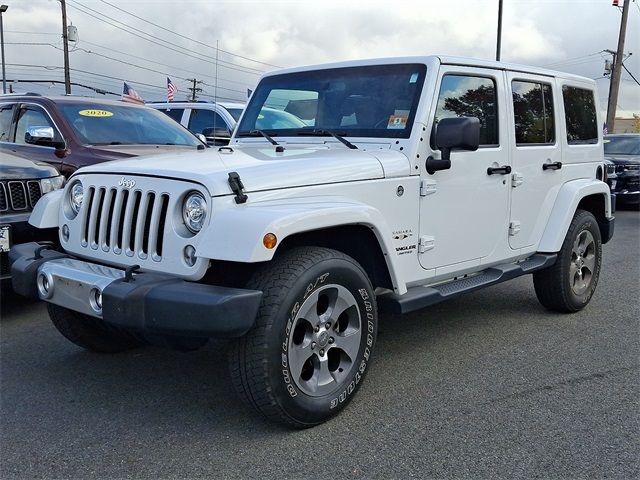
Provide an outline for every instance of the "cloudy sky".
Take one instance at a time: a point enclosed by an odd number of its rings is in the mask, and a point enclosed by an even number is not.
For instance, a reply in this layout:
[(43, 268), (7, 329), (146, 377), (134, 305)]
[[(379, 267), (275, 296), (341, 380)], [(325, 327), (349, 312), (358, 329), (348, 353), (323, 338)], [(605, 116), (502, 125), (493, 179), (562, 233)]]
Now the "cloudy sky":
[[(179, 90), (177, 98), (185, 98), (190, 78), (200, 80), (201, 98), (245, 99), (247, 88), (253, 89), (262, 72), (280, 67), (362, 58), (407, 55), (441, 54), (493, 59), (495, 52), (498, 0), (349, 1), (317, 0), (277, 1), (211, 0), (67, 0), (68, 21), (78, 28), (78, 41), (70, 45), (71, 81), (117, 93), (122, 92), (122, 80), (126, 79), (147, 100), (165, 100), (167, 75), (173, 79)], [(621, 13), (609, 0), (504, 0), (502, 61), (543, 66), (598, 79), (602, 110), (606, 108), (609, 80), (603, 77), (605, 58), (611, 58), (601, 50), (616, 49)], [(4, 17), (7, 79), (42, 80), (63, 80), (60, 1), (56, 0), (2, 0), (10, 6)], [(631, 1), (625, 52), (634, 54), (624, 64), (640, 81), (640, 0)], [(640, 113), (640, 88), (628, 73), (623, 71), (617, 114)], [(14, 84), (15, 91), (63, 92), (63, 87), (46, 83)], [(88, 95), (92, 91), (74, 86), (73, 93)]]

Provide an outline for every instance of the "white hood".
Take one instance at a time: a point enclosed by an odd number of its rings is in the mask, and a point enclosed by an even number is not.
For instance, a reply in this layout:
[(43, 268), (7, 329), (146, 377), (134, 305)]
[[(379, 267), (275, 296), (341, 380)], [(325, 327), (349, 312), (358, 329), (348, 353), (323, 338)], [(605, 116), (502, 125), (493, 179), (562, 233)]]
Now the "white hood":
[(233, 147), (233, 151), (215, 148), (192, 152), (136, 157), (131, 159), (117, 160), (82, 168), (77, 173), (105, 173), (125, 176), (130, 175), (156, 176), (197, 182), (204, 185), (213, 196), (232, 194), (228, 182), (228, 172), (238, 172), (247, 192), (351, 181), (378, 179), (391, 176), (410, 175), (410, 164), (406, 156), (397, 151), (385, 150), (366, 151), (324, 146), (286, 146), (284, 152), (276, 154), (274, 146), (253, 146)]

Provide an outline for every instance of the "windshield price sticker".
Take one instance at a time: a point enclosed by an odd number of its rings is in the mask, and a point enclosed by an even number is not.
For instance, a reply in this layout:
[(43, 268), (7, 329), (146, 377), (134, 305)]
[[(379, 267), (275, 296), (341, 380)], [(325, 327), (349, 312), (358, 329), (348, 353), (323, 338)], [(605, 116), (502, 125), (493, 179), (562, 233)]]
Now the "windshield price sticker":
[(390, 115), (389, 120), (387, 125), (387, 129), (403, 129), (407, 127), (408, 116), (404, 115)]
[(108, 111), (104, 110), (92, 109), (85, 109), (87, 110), (82, 110), (77, 113), (80, 115), (90, 117), (109, 117), (113, 116), (113, 112)]

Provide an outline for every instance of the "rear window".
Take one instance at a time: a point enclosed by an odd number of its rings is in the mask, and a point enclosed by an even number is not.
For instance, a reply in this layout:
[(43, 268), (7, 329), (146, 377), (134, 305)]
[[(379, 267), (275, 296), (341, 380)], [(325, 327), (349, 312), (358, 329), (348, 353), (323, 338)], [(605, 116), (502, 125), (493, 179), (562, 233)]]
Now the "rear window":
[(570, 145), (589, 144), (594, 144), (598, 142), (598, 132), (594, 93), (592, 90), (568, 86), (563, 86), (563, 96), (567, 134), (567, 140)]
[(177, 109), (172, 109), (166, 108), (168, 109), (161, 109), (160, 111), (164, 113), (171, 118), (180, 124), (184, 111), (185, 110), (181, 108)]

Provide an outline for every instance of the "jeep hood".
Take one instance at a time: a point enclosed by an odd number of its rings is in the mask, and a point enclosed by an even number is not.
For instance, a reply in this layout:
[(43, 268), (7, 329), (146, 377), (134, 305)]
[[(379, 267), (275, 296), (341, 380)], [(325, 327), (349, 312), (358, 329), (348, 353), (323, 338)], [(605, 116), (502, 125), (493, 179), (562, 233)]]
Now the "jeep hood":
[(400, 152), (388, 150), (351, 150), (343, 147), (311, 146), (287, 146), (284, 152), (276, 153), (274, 146), (234, 146), (232, 150), (227, 147), (175, 154), (158, 155), (113, 161), (82, 168), (75, 174), (92, 173), (114, 174), (123, 176), (132, 175), (157, 176), (197, 182), (205, 186), (214, 197), (232, 193), (228, 183), (228, 172), (238, 172), (247, 192), (354, 181), (410, 175), (410, 164), (408, 158)]

